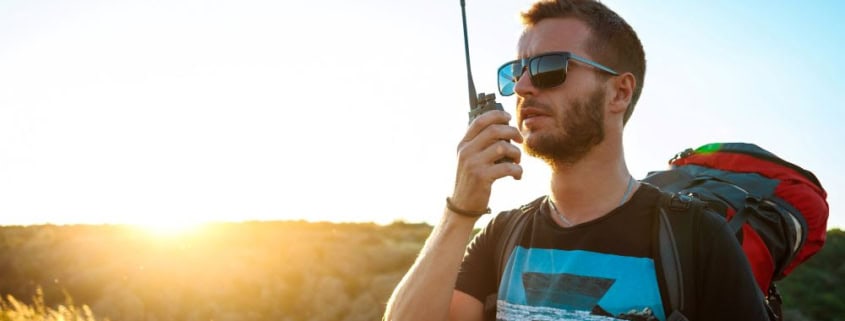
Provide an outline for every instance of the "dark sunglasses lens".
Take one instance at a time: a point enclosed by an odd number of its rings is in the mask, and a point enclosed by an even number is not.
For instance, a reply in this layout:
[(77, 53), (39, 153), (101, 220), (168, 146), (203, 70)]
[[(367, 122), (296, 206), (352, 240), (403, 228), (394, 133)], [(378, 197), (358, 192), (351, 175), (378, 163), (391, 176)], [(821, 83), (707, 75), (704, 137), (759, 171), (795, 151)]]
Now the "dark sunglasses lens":
[(566, 74), (567, 60), (565, 56), (561, 55), (547, 55), (545, 56), (539, 56), (530, 60), (529, 65), (529, 69), (533, 86), (540, 88), (549, 88), (557, 86), (563, 83), (566, 78)]
[(521, 63), (517, 61), (506, 64), (499, 68), (498, 73), (498, 83), (499, 91), (502, 96), (509, 96), (514, 94), (514, 89), (515, 85), (519, 78), (523, 68)]

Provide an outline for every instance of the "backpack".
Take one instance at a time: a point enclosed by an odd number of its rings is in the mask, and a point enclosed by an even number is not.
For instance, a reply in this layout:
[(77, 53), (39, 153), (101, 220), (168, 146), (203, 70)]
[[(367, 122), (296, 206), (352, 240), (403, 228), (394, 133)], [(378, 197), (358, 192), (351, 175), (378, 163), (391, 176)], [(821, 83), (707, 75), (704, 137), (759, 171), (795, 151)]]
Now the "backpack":
[[(667, 320), (687, 320), (680, 312), (695, 304), (686, 300), (685, 289), (693, 290), (683, 286), (692, 279), (692, 275), (682, 271), (692, 271), (690, 253), (692, 229), (696, 227), (691, 215), (684, 215), (701, 206), (709, 207), (724, 216), (746, 255), (761, 291), (765, 293), (770, 311), (778, 320), (783, 317), (780, 309), (781, 299), (773, 282), (781, 279), (793, 271), (795, 267), (819, 251), (824, 244), (829, 207), (826, 201), (826, 194), (815, 175), (753, 144), (737, 143), (717, 143), (705, 145), (694, 150), (688, 149), (672, 158), (669, 170), (652, 172), (642, 181), (659, 187), (665, 192), (659, 204), (657, 236), (658, 256), (668, 292)], [(501, 278), (504, 267), (524, 228), (528, 215), (536, 209), (543, 197), (508, 213), (512, 217), (505, 223), (496, 248), (499, 258), (496, 264), (497, 276)], [(497, 292), (488, 295), (484, 303), (486, 319), (495, 318)]]
[[(703, 200), (708, 206), (726, 218), (729, 228), (734, 232), (749, 262), (757, 284), (766, 297), (768, 305), (777, 320), (782, 318), (781, 308), (782, 300), (774, 283), (788, 275), (800, 264), (819, 251), (825, 242), (827, 221), (829, 210), (825, 191), (814, 174), (775, 155), (753, 144), (741, 143), (715, 143), (683, 151), (670, 160), (671, 169), (649, 173), (643, 181), (658, 186), (664, 191)], [(678, 215), (670, 215), (668, 222), (675, 238), (681, 238), (691, 233), (685, 231), (695, 226), (677, 226)], [(675, 247), (682, 242), (673, 242), (661, 237), (659, 244)], [(661, 251), (664, 271), (672, 269), (664, 263), (669, 262)], [(682, 263), (677, 267), (683, 270), (692, 270)], [(681, 257), (681, 263), (685, 252), (674, 249)], [(673, 277), (664, 276), (669, 284)], [(670, 293), (676, 287), (669, 286)]]

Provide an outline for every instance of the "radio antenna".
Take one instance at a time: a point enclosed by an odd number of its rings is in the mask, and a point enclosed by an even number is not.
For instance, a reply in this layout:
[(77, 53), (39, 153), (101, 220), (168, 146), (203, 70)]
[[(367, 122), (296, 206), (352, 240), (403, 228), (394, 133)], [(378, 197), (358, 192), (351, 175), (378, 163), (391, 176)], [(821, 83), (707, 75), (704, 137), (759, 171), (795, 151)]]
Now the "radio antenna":
[(465, 49), (468, 87), (470, 107), (471, 110), (477, 106), (477, 96), (475, 88), (471, 71), (470, 57), (469, 50), (467, 28), (467, 24), (465, 8), (465, 0), (460, 0), (462, 14), (463, 24), (463, 30)]

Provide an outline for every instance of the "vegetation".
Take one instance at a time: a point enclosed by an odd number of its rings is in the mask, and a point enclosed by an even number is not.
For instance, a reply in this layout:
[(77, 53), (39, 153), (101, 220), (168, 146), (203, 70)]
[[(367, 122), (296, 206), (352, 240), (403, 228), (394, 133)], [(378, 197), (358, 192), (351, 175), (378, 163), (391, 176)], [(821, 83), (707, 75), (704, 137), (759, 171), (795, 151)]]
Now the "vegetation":
[(5, 321), (96, 321), (89, 307), (85, 306), (78, 308), (74, 306), (72, 300), (68, 297), (68, 305), (60, 305), (55, 309), (47, 307), (43, 300), (43, 294), (39, 288), (31, 306), (21, 302), (9, 295), (5, 300), (0, 298), (0, 320)]
[(0, 227), (0, 293), (20, 298), (33, 298), (38, 286), (43, 286), (43, 299), (49, 307), (65, 301), (65, 291), (76, 301), (88, 305), (95, 315), (119, 321), (262, 320), (378, 320), (393, 288), (413, 261), (430, 229), (427, 225), (401, 224), (390, 225), (287, 222), (253, 222), (209, 225), (193, 233), (171, 237), (156, 236), (145, 231), (123, 226), (54, 226)]
[[(429, 225), (397, 223), (391, 225), (288, 222), (253, 222), (208, 225), (200, 230), (182, 235), (160, 236), (127, 226), (58, 226), (0, 227), (0, 294), (9, 296), (0, 302), (0, 321), (45, 320), (187, 321), (296, 320), (379, 320), (389, 294), (413, 261), (431, 229)], [(845, 279), (845, 234), (840, 230), (828, 231), (828, 243), (820, 253), (778, 284), (784, 297), (789, 321), (845, 320), (845, 294), (839, 286)], [(32, 298), (26, 302), (14, 298)], [(73, 302), (85, 304), (76, 308)]]
[(835, 229), (827, 232), (827, 237), (825, 245), (822, 250), (809, 260), (802, 264), (791, 274), (777, 284), (784, 300), (785, 314), (791, 321), (807, 321), (811, 320), (826, 321), (845, 321), (845, 231)]

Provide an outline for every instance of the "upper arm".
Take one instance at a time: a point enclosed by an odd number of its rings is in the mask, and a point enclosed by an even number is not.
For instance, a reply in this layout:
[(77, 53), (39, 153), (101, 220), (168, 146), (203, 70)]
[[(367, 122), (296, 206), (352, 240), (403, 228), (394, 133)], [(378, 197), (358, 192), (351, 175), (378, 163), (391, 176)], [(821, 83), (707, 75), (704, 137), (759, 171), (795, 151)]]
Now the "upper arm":
[(482, 302), (470, 295), (459, 290), (454, 290), (451, 301), (449, 312), (449, 321), (483, 321), (483, 312), (484, 307)]
[(515, 211), (501, 213), (494, 217), (482, 231), (475, 236), (468, 246), (465, 256), (459, 271), (449, 310), (449, 321), (483, 321), (485, 309), (484, 301), (488, 296), (497, 292), (499, 277), (496, 270), (501, 249), (498, 249), (499, 239), (501, 232), (499, 226), (507, 225)]
[(758, 287), (742, 248), (732, 232), (728, 228), (725, 222), (712, 213), (703, 213), (699, 221), (701, 234), (699, 236), (699, 279), (696, 284), (700, 286), (698, 293), (699, 301), (697, 309), (704, 319), (711, 320), (768, 320), (762, 292)]

